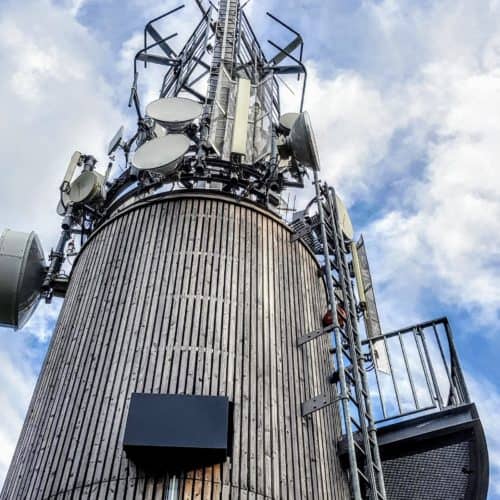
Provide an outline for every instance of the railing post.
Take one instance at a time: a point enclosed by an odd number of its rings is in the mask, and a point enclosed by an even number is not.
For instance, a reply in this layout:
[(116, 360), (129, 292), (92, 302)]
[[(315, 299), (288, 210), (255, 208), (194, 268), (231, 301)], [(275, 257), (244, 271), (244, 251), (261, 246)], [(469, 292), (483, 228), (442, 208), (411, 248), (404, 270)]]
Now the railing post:
[(452, 374), (453, 372), (453, 368), (455, 369), (460, 387), (459, 388), (462, 394), (464, 399), (463, 403), (469, 404), (471, 402), (470, 398), (461, 366), (459, 362), (458, 356), (455, 345), (452, 332), (447, 318), (444, 318), (444, 324), (445, 330), (449, 345), (450, 353), (450, 359)]

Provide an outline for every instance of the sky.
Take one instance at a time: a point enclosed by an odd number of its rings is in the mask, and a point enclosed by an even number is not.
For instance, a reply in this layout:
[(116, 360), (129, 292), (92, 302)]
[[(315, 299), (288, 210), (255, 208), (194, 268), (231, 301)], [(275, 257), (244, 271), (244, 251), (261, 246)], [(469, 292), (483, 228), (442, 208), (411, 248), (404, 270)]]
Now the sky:
[[(304, 55), (310, 75), (305, 108), (310, 112), (320, 150), (323, 177), (333, 184), (348, 206), (357, 232), (365, 237), (384, 331), (388, 331), (444, 315), (449, 316), (472, 398), (477, 404), (487, 434), (491, 468), (490, 499), (500, 499), (500, 366), (497, 362), (500, 340), (500, 0), (252, 0), (246, 8), (269, 55), (273, 50), (264, 44), (268, 37), (283, 43), (285, 35), (264, 16), (269, 9), (302, 33), (306, 43)], [(0, 227), (38, 232), (47, 252), (56, 244), (60, 222), (55, 212), (59, 183), (74, 149), (97, 156), (101, 170), (106, 167), (105, 146), (121, 123), (131, 128), (134, 120), (127, 107), (134, 53), (140, 46), (143, 26), (147, 20), (181, 3), (169, 0), (0, 0), (0, 108), (3, 114), (0, 123)], [(42, 303), (26, 328), (17, 332), (0, 328), (0, 483), (4, 479), (61, 303), (55, 301), (49, 306)], [(185, 0), (186, 7), (166, 29), (180, 33), (174, 44), (181, 44), (200, 15), (194, 1)], [(145, 103), (154, 98), (161, 81), (153, 70), (139, 87)], [(293, 111), (297, 96), (283, 93), (284, 112)]]

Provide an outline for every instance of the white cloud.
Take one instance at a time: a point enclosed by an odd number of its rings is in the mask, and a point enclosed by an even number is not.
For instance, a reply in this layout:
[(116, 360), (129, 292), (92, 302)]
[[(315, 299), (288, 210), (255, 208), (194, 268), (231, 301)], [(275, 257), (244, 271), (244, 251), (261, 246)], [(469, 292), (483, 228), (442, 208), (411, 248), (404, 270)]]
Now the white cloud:
[(54, 212), (58, 199), (58, 187), (70, 156), (75, 149), (100, 156), (101, 166), (105, 165), (102, 153), (105, 143), (121, 120), (120, 115), (113, 106), (113, 90), (102, 78), (107, 56), (106, 50), (93, 39), (86, 30), (76, 22), (68, 11), (57, 7), (46, 1), (10, 4), (2, 8), (0, 36), (0, 54), (4, 75), (0, 83), (0, 104), (4, 118), (0, 125), (0, 145), (2, 153), (0, 197), (2, 206), (2, 224), (20, 230), (35, 229), (40, 232), (46, 249), (55, 243), (58, 225)]
[(386, 100), (382, 92), (355, 72), (342, 72), (333, 80), (322, 80), (318, 75), (313, 65), (309, 63), (310, 73), (306, 102), (306, 107), (310, 112), (321, 153), (321, 161), (324, 178), (336, 186), (350, 199), (354, 196), (363, 196), (371, 187), (385, 176), (376, 166), (388, 153), (391, 138), (394, 132), (401, 123), (401, 118), (397, 118), (397, 103)]
[(496, 323), (499, 314), (500, 280), (500, 234), (497, 229), (500, 218), (500, 175), (498, 169), (498, 159), (500, 155), (500, 125), (495, 110), (500, 109), (500, 75), (496, 69), (488, 72), (459, 72), (444, 65), (426, 69), (424, 84), (426, 88), (445, 89), (445, 95), (440, 100), (440, 107), (435, 118), (425, 124), (433, 135), (424, 152), (424, 168), (421, 179), (400, 196), (404, 201), (394, 205), (385, 215), (365, 229), (376, 256), (376, 267), (380, 284), (399, 299), (402, 291), (407, 292), (402, 296), (426, 291), (426, 287), (432, 287), (443, 302), (458, 305), (471, 313), (476, 312), (477, 321), (492, 324)]

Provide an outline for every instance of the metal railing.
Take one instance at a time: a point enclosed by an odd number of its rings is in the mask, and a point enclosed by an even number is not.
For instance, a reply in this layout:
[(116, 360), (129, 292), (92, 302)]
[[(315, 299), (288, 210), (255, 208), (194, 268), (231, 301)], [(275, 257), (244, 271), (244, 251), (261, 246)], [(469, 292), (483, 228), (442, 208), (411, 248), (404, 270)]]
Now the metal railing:
[(420, 414), (435, 412), (469, 403), (470, 401), (464, 378), (454, 344), (453, 335), (447, 318), (441, 318), (365, 340), (363, 344), (369, 346), (372, 364), (368, 369), (369, 385), (375, 421), (379, 426)]

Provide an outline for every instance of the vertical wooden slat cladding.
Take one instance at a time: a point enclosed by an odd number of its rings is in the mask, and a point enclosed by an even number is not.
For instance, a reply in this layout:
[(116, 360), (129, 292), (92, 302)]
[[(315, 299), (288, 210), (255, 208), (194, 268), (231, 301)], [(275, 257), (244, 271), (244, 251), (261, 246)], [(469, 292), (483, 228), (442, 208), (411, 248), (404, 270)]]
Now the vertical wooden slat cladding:
[[(116, 215), (94, 234), (82, 251), (74, 267), (71, 282), (2, 493), (1, 499), (123, 498), (146, 499), (341, 499), (350, 498), (335, 450), (340, 431), (338, 416), (333, 406), (302, 419), (300, 402), (330, 389), (327, 384), (329, 339), (325, 336), (298, 349), (296, 339), (319, 326), (325, 307), (325, 293), (316, 261), (301, 241), (290, 243), (290, 230), (274, 216), (249, 204), (205, 193), (177, 194), (139, 203)], [(224, 464), (185, 473), (182, 477), (149, 477), (128, 461), (121, 447), (131, 392), (224, 395), (234, 402), (234, 440), (231, 458)]]

